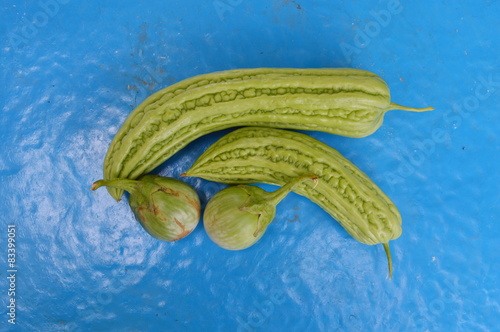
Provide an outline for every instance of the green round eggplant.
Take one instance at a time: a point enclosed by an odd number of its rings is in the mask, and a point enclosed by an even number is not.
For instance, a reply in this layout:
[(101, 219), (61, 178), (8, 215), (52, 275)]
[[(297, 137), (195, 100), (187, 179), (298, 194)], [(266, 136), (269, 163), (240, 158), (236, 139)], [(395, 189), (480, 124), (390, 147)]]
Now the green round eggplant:
[(276, 205), (292, 190), (294, 186), (308, 179), (318, 180), (315, 175), (309, 174), (297, 178), (277, 190), (273, 192), (268, 192), (256, 186), (250, 185), (240, 185), (226, 188), (215, 194), (210, 200), (206, 206), (203, 219), (205, 229), (210, 239), (219, 246), (225, 249), (232, 250), (243, 250), (255, 244), (264, 234), (268, 226), (274, 219), (276, 212)]
[(91, 189), (95, 190), (102, 186), (126, 190), (130, 193), (129, 201), (129, 205), (136, 218), (145, 230), (151, 235), (159, 240), (168, 241), (175, 241), (183, 238), (190, 234), (196, 227), (200, 219), (200, 203), (198, 195), (192, 187), (184, 182), (173, 178), (163, 177), (156, 175), (146, 175), (137, 180), (121, 179), (101, 180), (97, 181), (93, 184)]

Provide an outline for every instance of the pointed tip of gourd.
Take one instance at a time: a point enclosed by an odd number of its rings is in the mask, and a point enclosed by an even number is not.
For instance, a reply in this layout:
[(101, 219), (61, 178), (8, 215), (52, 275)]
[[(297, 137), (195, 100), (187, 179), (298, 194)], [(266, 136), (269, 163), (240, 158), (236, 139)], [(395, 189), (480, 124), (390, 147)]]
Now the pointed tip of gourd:
[(388, 279), (392, 279), (393, 271), (392, 262), (392, 258), (390, 250), (389, 243), (387, 242), (388, 243), (383, 243), (384, 249), (387, 257), (388, 263), (388, 270), (389, 272)]
[(388, 110), (400, 110), (407, 111), (418, 112), (433, 111), (434, 109), (433, 107), (417, 108), (409, 107), (401, 105), (391, 102), (391, 103)]

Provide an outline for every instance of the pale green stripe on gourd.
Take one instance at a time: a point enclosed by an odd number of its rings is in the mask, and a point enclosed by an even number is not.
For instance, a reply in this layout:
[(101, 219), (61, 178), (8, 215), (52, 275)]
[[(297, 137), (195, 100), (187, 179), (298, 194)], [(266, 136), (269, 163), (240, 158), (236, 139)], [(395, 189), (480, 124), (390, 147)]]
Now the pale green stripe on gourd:
[(247, 183), (267, 183), (277, 185), (283, 185), (291, 179), (304, 174), (313, 173), (318, 176), (318, 184), (305, 182), (295, 187), (294, 191), (316, 203), (340, 223), (350, 235), (360, 242), (371, 245), (385, 243), (400, 236), (401, 232), (401, 217), (395, 205), (369, 177), (334, 149), (307, 135), (291, 131), (267, 128), (256, 128), (248, 127), (239, 129), (226, 135), (204, 152), (184, 175), (198, 177), (213, 181), (232, 184)]
[[(104, 164), (104, 178), (134, 178), (151, 171), (196, 138), (211, 132), (237, 126), (260, 126), (320, 131), (351, 137), (363, 137), (372, 133), (382, 124), (384, 112), (393, 109), (401, 109), (415, 111), (428, 110), (403, 107), (390, 102), (389, 89), (383, 80), (371, 72), (353, 69), (281, 69), (261, 68), (233, 70), (202, 75), (182, 81), (156, 93), (147, 99), (132, 112), (111, 143)], [(123, 193), (115, 189), (109, 189), (113, 197), (118, 200)]]

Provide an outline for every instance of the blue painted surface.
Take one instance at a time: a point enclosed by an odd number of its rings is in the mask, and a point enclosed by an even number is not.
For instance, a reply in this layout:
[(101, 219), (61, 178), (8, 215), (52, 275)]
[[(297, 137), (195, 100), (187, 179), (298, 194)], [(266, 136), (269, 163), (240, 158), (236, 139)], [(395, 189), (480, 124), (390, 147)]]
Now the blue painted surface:
[[(11, 1), (2, 3), (0, 26), (1, 100), (0, 164), (2, 225), (0, 235), (0, 278), (1, 330), (48, 331), (495, 331), (499, 325), (499, 171), (500, 83), (498, 17), (500, 1), (414, 1), (250, 1), (240, 0), (192, 1), (95, 1), (43, 0), (39, 2)], [(380, 129), (368, 138), (350, 139), (317, 132), (310, 134), (340, 151), (362, 169), (393, 199), (403, 215), (404, 234), (392, 243), (395, 271), (394, 278), (388, 281), (383, 247), (359, 244), (322, 210), (302, 197), (291, 193), (278, 207), (278, 217), (258, 244), (243, 252), (224, 251), (211, 242), (200, 224), (190, 236), (175, 243), (160, 242), (147, 235), (133, 218), (126, 202), (116, 203), (102, 190), (92, 194), (89, 184), (102, 177), (102, 161), (112, 137), (131, 110), (153, 92), (188, 77), (217, 70), (261, 66), (274, 67), (351, 67), (372, 70), (388, 82), (395, 102), (420, 107), (432, 105), (437, 111), (422, 113), (391, 111)], [(225, 130), (195, 141), (154, 172), (177, 177)], [(15, 296), (8, 296), (8, 225), (16, 225)], [(224, 185), (188, 178), (199, 193), (203, 204)], [(16, 302), (16, 325), (8, 324), (7, 306), (12, 297)]]

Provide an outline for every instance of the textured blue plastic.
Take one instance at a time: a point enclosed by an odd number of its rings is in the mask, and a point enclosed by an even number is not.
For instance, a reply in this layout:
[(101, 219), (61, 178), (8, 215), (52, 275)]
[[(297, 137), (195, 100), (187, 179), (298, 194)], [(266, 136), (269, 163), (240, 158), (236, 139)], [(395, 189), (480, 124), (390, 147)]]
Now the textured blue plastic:
[[(97, 1), (43, 0), (39, 1), (4, 1), (0, 8), (1, 117), (0, 122), (0, 208), (2, 212), (0, 234), (0, 330), (41, 331), (496, 331), (500, 325), (499, 256), (500, 75), (498, 19), (500, 1), (305, 1), (279, 0), (265, 1), (227, 0)], [(394, 102), (417, 107), (434, 106), (436, 111), (423, 113), (389, 111), (382, 127), (368, 138), (356, 139), (315, 132), (308, 133), (335, 148), (366, 172), (396, 203), (403, 217), (403, 235), (392, 243), (395, 276), (389, 281), (383, 247), (359, 244), (315, 204), (292, 193), (278, 207), (277, 218), (260, 242), (245, 251), (224, 251), (209, 240), (201, 222), (191, 235), (175, 243), (160, 242), (147, 234), (135, 220), (125, 200), (117, 204), (104, 189), (91, 193), (90, 183), (101, 178), (103, 158), (113, 136), (132, 109), (153, 92), (188, 77), (212, 71), (248, 67), (348, 67), (368, 69), (382, 76), (389, 84)], [(153, 173), (177, 177), (212, 143), (228, 130), (196, 140)], [(185, 179), (197, 189), (204, 207), (208, 199), (225, 185), (191, 178)], [(15, 225), (15, 267), (9, 267), (8, 225)]]

